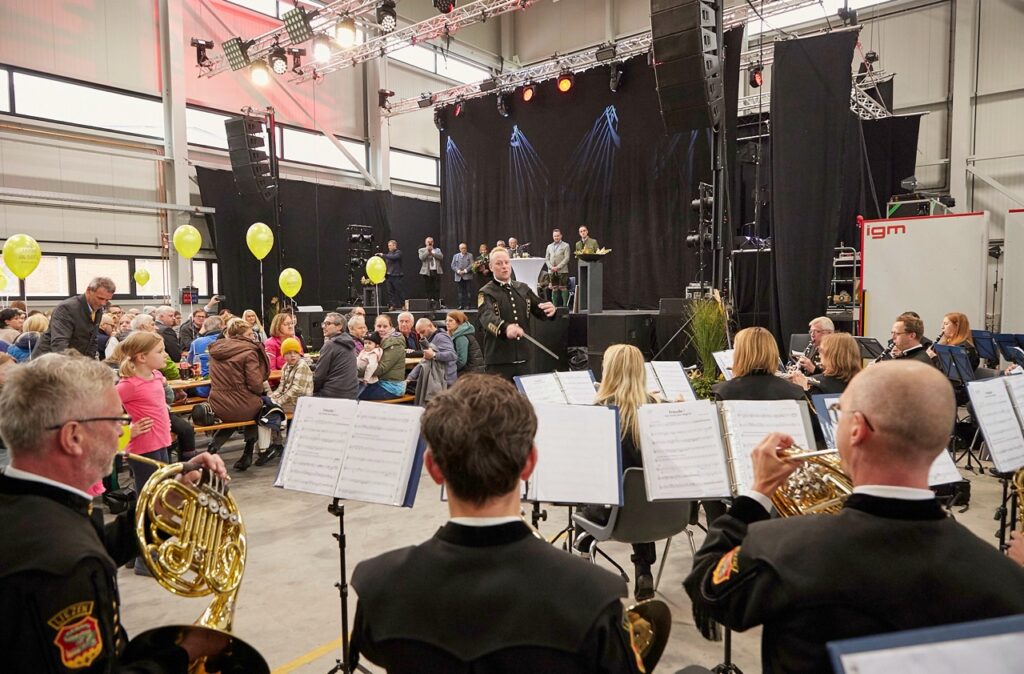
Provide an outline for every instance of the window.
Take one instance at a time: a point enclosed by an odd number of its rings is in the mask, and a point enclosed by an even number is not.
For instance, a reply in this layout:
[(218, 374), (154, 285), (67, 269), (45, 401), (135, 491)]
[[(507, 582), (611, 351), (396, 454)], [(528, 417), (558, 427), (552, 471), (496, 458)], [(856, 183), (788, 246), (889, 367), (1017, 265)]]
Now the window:
[(434, 72), (436, 60), (434, 49), (415, 45), (411, 45), (392, 52), (388, 53), (388, 57), (427, 71)]
[(210, 297), (207, 268), (207, 260), (192, 260), (192, 283), (197, 289), (199, 297)]
[(4, 266), (0, 264), (0, 275), (6, 279), (6, 283), (0, 291), (0, 297), (4, 298), (3, 305), (7, 304), (6, 299), (15, 296), (20, 295), (19, 279), (9, 270)]
[(128, 259), (92, 258), (78, 257), (74, 259), (75, 277), (75, 293), (83, 293), (93, 278), (102, 276), (112, 278), (116, 288), (116, 295), (131, 295), (131, 289)]
[(0, 112), (10, 112), (9, 79), (9, 72), (0, 68)]
[(165, 261), (161, 259), (149, 258), (135, 258), (135, 270), (146, 270), (150, 275), (149, 281), (143, 286), (135, 285), (135, 292), (136, 296), (141, 298), (158, 297), (164, 297), (168, 295), (165, 280)]
[(17, 114), (138, 135), (163, 139), (164, 134), (162, 105), (160, 101), (24, 73), (14, 72), (14, 83)]
[(463, 83), (474, 83), (488, 78), (492, 75), (489, 70), (452, 57), (439, 56), (437, 59), (437, 73), (454, 80)]
[[(282, 127), (282, 159), (300, 162), (348, 171), (359, 171), (323, 134)], [(345, 139), (339, 139), (341, 143), (355, 158), (360, 166), (366, 166), (366, 149), (364, 144)]]
[(226, 134), (224, 123), (231, 116), (190, 107), (186, 111), (186, 135), (188, 143), (223, 149), (228, 149)]
[(389, 155), (390, 161), (390, 174), (392, 179), (403, 180), (432, 185), (438, 185), (438, 160), (434, 158), (395, 150), (391, 150)]
[(70, 296), (68, 278), (68, 262), (66, 256), (53, 256), (43, 255), (35, 271), (25, 279), (27, 297), (39, 297), (52, 296), (64, 298)]
[(217, 262), (211, 262), (211, 267), (212, 289), (214, 294), (219, 294), (219, 280), (218, 276), (219, 272), (219, 267)]

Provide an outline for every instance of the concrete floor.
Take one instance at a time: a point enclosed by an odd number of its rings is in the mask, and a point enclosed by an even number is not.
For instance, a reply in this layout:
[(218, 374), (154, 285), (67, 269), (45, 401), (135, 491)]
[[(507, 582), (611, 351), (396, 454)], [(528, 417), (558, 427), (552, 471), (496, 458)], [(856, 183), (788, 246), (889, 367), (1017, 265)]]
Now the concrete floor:
[[(277, 464), (233, 474), (232, 486), (248, 530), (248, 561), (235, 618), (234, 632), (258, 648), (276, 673), (295, 672), (326, 673), (334, 664), (340, 649), (340, 602), (334, 585), (339, 575), (339, 549), (332, 534), (337, 532), (338, 520), (327, 512), (328, 498), (273, 488)], [(414, 509), (402, 509), (353, 502), (346, 504), (347, 555), (349, 575), (357, 562), (394, 548), (420, 543), (447, 520), (446, 505), (440, 501), (440, 490), (424, 472)], [(659, 598), (668, 603), (673, 615), (673, 632), (657, 671), (674, 672), (687, 665), (698, 664), (710, 668), (722, 661), (722, 644), (705, 641), (693, 626), (690, 603), (680, 584), (693, 562), (684, 536), (674, 539), (659, 590)], [(161, 625), (193, 622), (207, 605), (207, 600), (176, 598), (152, 580), (122, 568), (119, 579), (125, 625), (130, 635)], [(992, 517), (1002, 495), (997, 479), (962, 471), (972, 482), (971, 509), (955, 517), (982, 538), (995, 544), (996, 523)], [(760, 671), (760, 628), (733, 636), (733, 661), (747, 674)], [(541, 531), (550, 538), (566, 524), (566, 510), (549, 508), (549, 519), (541, 524)], [(628, 545), (606, 544), (601, 547), (631, 573)], [(230, 466), (239, 454), (240, 441), (228, 444), (223, 456)], [(704, 535), (698, 530), (695, 537), (698, 548)], [(349, 602), (351, 612), (356, 604), (354, 593)]]

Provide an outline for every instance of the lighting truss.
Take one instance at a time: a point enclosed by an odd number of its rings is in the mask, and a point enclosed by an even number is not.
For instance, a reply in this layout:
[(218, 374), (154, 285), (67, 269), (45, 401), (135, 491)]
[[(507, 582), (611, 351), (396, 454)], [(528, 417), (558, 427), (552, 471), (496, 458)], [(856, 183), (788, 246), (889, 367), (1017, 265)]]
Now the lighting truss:
[[(318, 9), (305, 11), (310, 28), (310, 39), (317, 34), (322, 34), (334, 27), (341, 17), (355, 17), (375, 12), (381, 0), (335, 0)], [(245, 42), (251, 43), (247, 51), (250, 60), (255, 61), (267, 58), (272, 50), (278, 46), (286, 48), (293, 45), (286, 27), (282, 26)], [(226, 57), (222, 55), (211, 59), (213, 67), (199, 76), (212, 77), (230, 69)], [(298, 18), (292, 18), (293, 23)]]
[(534, 0), (479, 0), (457, 8), (449, 13), (437, 15), (413, 25), (381, 35), (353, 48), (335, 53), (329, 61), (292, 79), (296, 82), (310, 81), (332, 72), (368, 61), (409, 46), (448, 36), (462, 28), (496, 16), (528, 7)]
[[(855, 81), (851, 89), (851, 96), (850, 109), (862, 119), (867, 120), (881, 119), (893, 116), (892, 112), (888, 110), (870, 95), (868, 91), (877, 85), (893, 78), (894, 74), (879, 70), (872, 73), (871, 77), (859, 82)], [(739, 116), (757, 114), (759, 107), (766, 112), (770, 106), (771, 96), (770, 90), (753, 94), (740, 98), (738, 112)], [(859, 73), (854, 73), (855, 78)]]

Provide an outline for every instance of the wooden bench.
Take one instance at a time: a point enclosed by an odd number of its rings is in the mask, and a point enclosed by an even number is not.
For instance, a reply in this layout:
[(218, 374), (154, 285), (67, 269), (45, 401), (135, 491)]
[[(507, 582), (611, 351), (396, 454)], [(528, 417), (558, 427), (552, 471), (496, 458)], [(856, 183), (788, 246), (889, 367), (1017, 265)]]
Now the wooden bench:
[(407, 394), (398, 398), (372, 401), (370, 402), (378, 402), (388, 404), (402, 404), (413, 403), (415, 399), (415, 396), (411, 394)]
[[(195, 433), (212, 433), (220, 430), (233, 429), (237, 429), (256, 425), (256, 420), (247, 420), (249, 421), (233, 422), (227, 422), (219, 424), (207, 426), (194, 426)], [(290, 421), (293, 417), (292, 413), (286, 414), (286, 419)]]

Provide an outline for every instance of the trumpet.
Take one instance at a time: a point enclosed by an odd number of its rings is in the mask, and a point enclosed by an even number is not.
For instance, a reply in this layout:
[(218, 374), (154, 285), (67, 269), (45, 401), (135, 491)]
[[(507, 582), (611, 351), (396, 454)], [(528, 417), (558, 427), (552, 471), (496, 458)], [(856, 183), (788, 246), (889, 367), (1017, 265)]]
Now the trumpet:
[(158, 467), (139, 493), (136, 508), (135, 531), (140, 550), (137, 563), (145, 563), (158, 583), (173, 594), (184, 597), (215, 596), (194, 625), (166, 626), (144, 632), (130, 642), (127, 653), (141, 655), (196, 637), (220, 646), (217, 654), (199, 658), (190, 664), (189, 674), (226, 671), (242, 671), (257, 674), (269, 674), (270, 669), (263, 657), (251, 646), (231, 633), (236, 599), (244, 570), (246, 554), (246, 535), (241, 515), (225, 481), (206, 470), (202, 470), (199, 482), (193, 485), (177, 478), (201, 468), (191, 463), (166, 464), (136, 455), (126, 454), (129, 459)]

